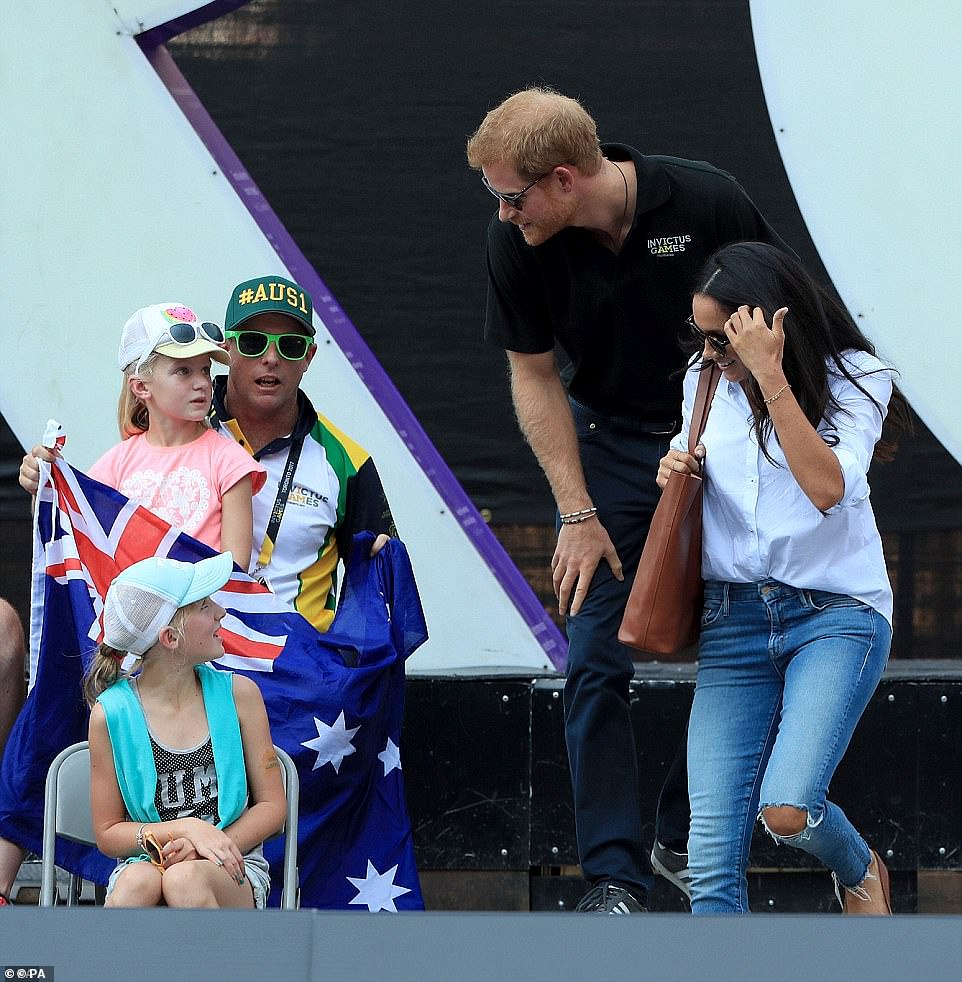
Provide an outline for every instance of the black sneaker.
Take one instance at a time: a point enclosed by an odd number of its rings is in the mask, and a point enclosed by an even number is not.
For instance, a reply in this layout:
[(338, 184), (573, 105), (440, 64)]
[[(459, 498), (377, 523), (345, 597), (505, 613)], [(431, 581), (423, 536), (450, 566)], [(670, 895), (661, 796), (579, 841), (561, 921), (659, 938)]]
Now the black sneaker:
[(643, 904), (625, 888), (608, 881), (603, 881), (590, 889), (581, 899), (576, 907), (574, 912), (594, 912), (608, 914), (618, 914), (647, 913), (647, 907)]
[(655, 840), (650, 859), (653, 870), (671, 883), (690, 900), (690, 870), (688, 866), (688, 852), (678, 852), (667, 847)]

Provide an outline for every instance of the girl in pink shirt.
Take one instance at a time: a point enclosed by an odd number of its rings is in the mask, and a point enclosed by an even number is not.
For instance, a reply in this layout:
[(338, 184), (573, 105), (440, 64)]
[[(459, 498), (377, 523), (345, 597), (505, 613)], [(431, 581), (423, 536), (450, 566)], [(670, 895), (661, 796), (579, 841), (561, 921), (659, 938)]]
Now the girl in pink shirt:
[(230, 551), (240, 567), (248, 569), (252, 544), (252, 495), (262, 487), (267, 474), (262, 466), (232, 441), (219, 437), (206, 423), (212, 396), (211, 359), (227, 364), (230, 356), (219, 346), (224, 336), (216, 323), (200, 322), (194, 312), (181, 304), (155, 304), (136, 311), (125, 325), (117, 358), (125, 377), (118, 407), (118, 420), (122, 441), (101, 457), (90, 469), (90, 476), (121, 491), (124, 495), (218, 551)]

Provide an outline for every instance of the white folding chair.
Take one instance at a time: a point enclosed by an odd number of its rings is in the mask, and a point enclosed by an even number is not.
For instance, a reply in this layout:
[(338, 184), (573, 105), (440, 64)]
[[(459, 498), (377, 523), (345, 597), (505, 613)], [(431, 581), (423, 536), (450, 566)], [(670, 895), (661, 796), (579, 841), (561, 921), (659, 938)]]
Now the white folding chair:
[(275, 745), (275, 751), (280, 764), (287, 805), (284, 826), (279, 833), (285, 836), (280, 909), (295, 910), (299, 904), (299, 875), (297, 863), (299, 809), (299, 777), (295, 764), (286, 751)]
[[(90, 768), (88, 743), (83, 741), (72, 745), (58, 754), (48, 769), (46, 781), (42, 847), (40, 906), (53, 906), (56, 902), (55, 839), (57, 835), (81, 844), (95, 845), (90, 808)], [(78, 902), (82, 878), (71, 873), (67, 893), (67, 906), (75, 906)]]
[[(88, 742), (82, 741), (67, 748), (54, 759), (48, 771), (45, 788), (40, 906), (54, 906), (57, 901), (55, 862), (55, 840), (58, 835), (69, 840), (91, 846), (96, 846), (90, 809), (90, 768)], [(299, 779), (293, 760), (284, 750), (275, 746), (286, 797), (285, 825), (279, 833), (285, 836), (280, 909), (296, 909), (299, 897), (297, 857)], [(66, 905), (77, 905), (82, 878), (71, 873)]]

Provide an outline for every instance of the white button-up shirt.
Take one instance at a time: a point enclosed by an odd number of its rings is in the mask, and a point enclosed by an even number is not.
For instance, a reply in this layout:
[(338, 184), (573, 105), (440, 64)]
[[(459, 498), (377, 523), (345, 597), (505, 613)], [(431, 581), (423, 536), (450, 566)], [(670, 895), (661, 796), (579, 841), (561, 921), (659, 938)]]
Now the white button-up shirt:
[[(769, 578), (800, 588), (824, 590), (851, 596), (873, 607), (892, 623), (892, 595), (879, 536), (869, 498), (867, 473), (891, 394), (893, 371), (865, 352), (850, 350), (843, 354), (848, 370), (876, 400), (883, 412), (829, 362), (828, 375), (830, 391), (843, 410), (817, 427), (820, 434), (839, 438), (831, 449), (838, 459), (844, 480), (844, 492), (839, 504), (822, 514), (801, 489), (788, 466), (773, 429), (766, 446), (777, 467), (766, 458), (757, 444), (748, 401), (741, 384), (720, 379), (701, 441), (705, 446), (703, 517), (703, 577), (707, 580), (758, 582)], [(688, 450), (688, 431), (698, 376), (694, 368), (685, 377), (682, 432), (671, 441), (673, 449)]]

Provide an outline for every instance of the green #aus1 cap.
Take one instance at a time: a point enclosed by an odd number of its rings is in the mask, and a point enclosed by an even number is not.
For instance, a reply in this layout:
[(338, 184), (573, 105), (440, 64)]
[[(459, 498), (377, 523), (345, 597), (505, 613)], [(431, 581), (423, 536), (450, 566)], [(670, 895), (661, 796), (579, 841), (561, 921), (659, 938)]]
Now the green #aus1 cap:
[(237, 330), (244, 322), (259, 314), (270, 312), (285, 314), (297, 320), (311, 336), (315, 335), (312, 300), (309, 294), (294, 282), (282, 277), (268, 275), (247, 280), (236, 286), (232, 292), (225, 316), (225, 331)]

